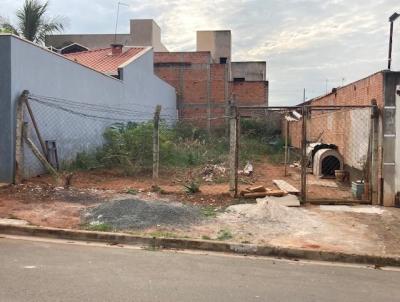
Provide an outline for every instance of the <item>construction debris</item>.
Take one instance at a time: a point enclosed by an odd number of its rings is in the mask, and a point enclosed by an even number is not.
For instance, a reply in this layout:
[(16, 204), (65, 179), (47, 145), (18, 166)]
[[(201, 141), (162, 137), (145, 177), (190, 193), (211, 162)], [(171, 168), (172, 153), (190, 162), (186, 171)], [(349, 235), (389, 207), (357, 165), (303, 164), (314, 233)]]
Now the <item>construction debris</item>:
[(202, 172), (203, 178), (206, 182), (211, 182), (213, 181), (215, 177), (224, 177), (226, 174), (226, 168), (220, 165), (212, 164), (207, 164), (204, 168)]
[(297, 161), (293, 162), (290, 166), (292, 168), (300, 168), (301, 166), (302, 165), (298, 162)]
[(28, 225), (29, 223), (27, 221), (18, 219), (14, 219), (14, 218), (12, 219), (0, 218), (0, 224), (9, 225)]
[(253, 166), (250, 162), (247, 162), (244, 168), (242, 173), (247, 176), (251, 176), (252, 175), (254, 171)]
[(256, 186), (254, 187), (250, 187), (245, 189), (240, 192), (240, 195), (244, 197), (245, 198), (262, 198), (268, 196), (274, 196), (279, 197), (287, 195), (287, 192), (282, 190), (274, 190), (267, 188), (263, 186)]
[(300, 194), (300, 191), (296, 188), (290, 184), (283, 180), (273, 180), (273, 183), (281, 190), (291, 194), (298, 195)]
[(297, 196), (290, 194), (289, 194), (286, 196), (279, 197), (269, 196), (265, 197), (256, 199), (257, 202), (262, 202), (266, 201), (269, 202), (273, 202), (282, 206), (291, 207), (300, 207), (300, 201)]

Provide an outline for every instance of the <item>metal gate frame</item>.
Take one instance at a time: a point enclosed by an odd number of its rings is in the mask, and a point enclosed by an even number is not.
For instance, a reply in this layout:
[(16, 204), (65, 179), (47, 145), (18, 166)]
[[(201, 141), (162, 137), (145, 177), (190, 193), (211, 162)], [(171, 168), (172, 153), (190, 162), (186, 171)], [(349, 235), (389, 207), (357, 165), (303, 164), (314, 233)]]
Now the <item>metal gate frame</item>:
[[(302, 128), (301, 147), (300, 151), (301, 155), (301, 182), (300, 195), (302, 203), (323, 204), (341, 204), (364, 203), (371, 204), (373, 196), (378, 192), (378, 179), (377, 172), (379, 167), (377, 131), (375, 121), (379, 118), (377, 103), (373, 100), (370, 105), (318, 105), (284, 106), (237, 106), (231, 103), (230, 114), (230, 171), (232, 171), (230, 177), (230, 190), (234, 192), (235, 197), (238, 197), (238, 179), (240, 144), (240, 119), (244, 111), (248, 111), (255, 112), (259, 111), (263, 112), (270, 111), (294, 111), (301, 112), (302, 117), (301, 120)], [(336, 111), (346, 109), (364, 109), (367, 108), (371, 109), (371, 135), (369, 143), (369, 147), (372, 151), (368, 158), (370, 163), (368, 172), (370, 181), (368, 188), (368, 200), (339, 200), (329, 199), (320, 200), (308, 198), (307, 190), (307, 163), (308, 159), (306, 150), (308, 142), (307, 139), (307, 121), (312, 111)]]

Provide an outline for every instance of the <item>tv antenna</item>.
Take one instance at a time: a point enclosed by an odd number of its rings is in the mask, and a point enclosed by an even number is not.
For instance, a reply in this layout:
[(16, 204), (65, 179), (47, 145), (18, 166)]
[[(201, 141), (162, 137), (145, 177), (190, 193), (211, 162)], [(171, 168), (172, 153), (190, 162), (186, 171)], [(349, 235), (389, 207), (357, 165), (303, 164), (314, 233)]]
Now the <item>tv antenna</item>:
[(118, 1), (117, 8), (117, 12), (115, 28), (114, 41), (115, 44), (117, 41), (117, 33), (119, 17), (120, 6), (124, 6), (129, 7), (129, 5), (125, 3), (119, 2)]

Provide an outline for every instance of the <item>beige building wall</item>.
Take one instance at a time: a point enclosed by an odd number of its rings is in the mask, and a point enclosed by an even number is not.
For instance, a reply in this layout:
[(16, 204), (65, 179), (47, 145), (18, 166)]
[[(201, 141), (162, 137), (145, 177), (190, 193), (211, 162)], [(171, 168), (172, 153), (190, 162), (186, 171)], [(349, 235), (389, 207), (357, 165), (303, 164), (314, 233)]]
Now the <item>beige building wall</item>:
[(197, 51), (210, 51), (212, 59), (214, 63), (220, 63), (220, 59), (225, 57), (227, 60), (226, 64), (231, 62), (231, 30), (219, 30), (217, 31), (197, 31)]
[(52, 46), (58, 49), (73, 43), (77, 43), (90, 49), (110, 47), (110, 44), (117, 43), (126, 46), (150, 46), (154, 48), (154, 51), (168, 51), (161, 41), (161, 29), (153, 19), (138, 19), (130, 21), (130, 34), (117, 34), (116, 36), (113, 34), (67, 34), (47, 35), (45, 42), (46, 46)]

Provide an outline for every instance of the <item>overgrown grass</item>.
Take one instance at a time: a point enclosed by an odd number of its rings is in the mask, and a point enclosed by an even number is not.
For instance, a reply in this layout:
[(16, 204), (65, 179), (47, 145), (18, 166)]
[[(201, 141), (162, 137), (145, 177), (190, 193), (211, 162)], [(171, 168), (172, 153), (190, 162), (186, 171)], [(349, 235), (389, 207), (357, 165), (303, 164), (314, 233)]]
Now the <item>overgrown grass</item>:
[[(153, 160), (152, 147), (153, 126), (151, 122), (139, 123), (116, 124), (106, 129), (103, 136), (105, 142), (103, 146), (92, 152), (79, 153), (74, 161), (68, 166), (68, 170), (86, 170), (100, 168), (118, 168), (128, 175), (134, 175), (140, 173), (149, 173), (152, 169)], [(169, 125), (162, 123), (160, 127), (160, 169), (179, 168), (189, 168), (203, 165), (207, 163), (219, 164), (227, 162), (229, 151), (229, 138), (224, 128), (215, 129), (210, 133), (203, 129), (188, 124), (180, 123)], [(277, 130), (270, 129), (264, 120), (242, 121), (240, 157), (241, 162), (250, 161), (256, 161), (267, 155), (274, 162), (279, 162), (283, 154), (283, 141), (279, 137)]]
[(184, 185), (184, 191), (188, 194), (192, 194), (199, 193), (200, 191), (200, 185), (195, 181), (193, 180), (189, 183)]
[(96, 224), (87, 224), (83, 226), (84, 229), (92, 231), (108, 232), (113, 231), (113, 227), (110, 225), (106, 223), (100, 223)]
[(180, 237), (176, 234), (171, 232), (165, 231), (154, 231), (148, 234), (148, 235), (152, 237), (161, 238), (176, 238)]
[(217, 235), (217, 240), (224, 241), (224, 240), (228, 240), (233, 238), (233, 236), (230, 230), (226, 229), (223, 229), (219, 231)]
[(215, 207), (211, 206), (205, 206), (201, 208), (201, 212), (203, 216), (210, 218), (212, 218), (216, 217), (217, 213)]

